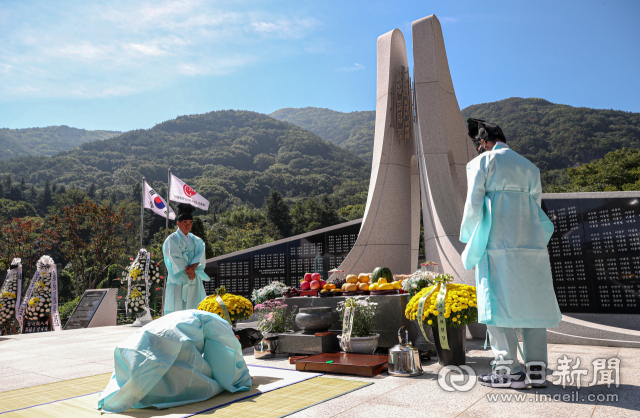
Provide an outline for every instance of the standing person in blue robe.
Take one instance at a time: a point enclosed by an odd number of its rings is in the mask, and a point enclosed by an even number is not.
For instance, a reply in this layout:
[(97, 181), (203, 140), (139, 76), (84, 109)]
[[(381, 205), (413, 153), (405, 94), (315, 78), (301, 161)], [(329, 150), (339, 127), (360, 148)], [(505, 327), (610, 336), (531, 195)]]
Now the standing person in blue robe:
[[(554, 291), (547, 245), (555, 227), (541, 208), (541, 196), (542, 192), (539, 169), (532, 163), (509, 148), (500, 126), (477, 119), (468, 119), (469, 135), (477, 146), (480, 155), (467, 164), (468, 190), (459, 239), (467, 244), (461, 258), (466, 269), (476, 268), (478, 322), (486, 324), (496, 363), (492, 374), (479, 376), (479, 382), (486, 386), (519, 388), (532, 387), (546, 387), (547, 344), (546, 328), (558, 326), (562, 317)], [(529, 373), (524, 372), (516, 354), (519, 349), (516, 328), (521, 328), (523, 343), (523, 359)]]
[(207, 296), (202, 281), (211, 281), (204, 271), (206, 264), (205, 245), (202, 239), (190, 233), (193, 223), (193, 213), (195, 207), (181, 202), (178, 206), (177, 231), (168, 236), (162, 247), (164, 259), (168, 274), (165, 293), (164, 310), (165, 315), (170, 313), (187, 309), (196, 309), (199, 303)]

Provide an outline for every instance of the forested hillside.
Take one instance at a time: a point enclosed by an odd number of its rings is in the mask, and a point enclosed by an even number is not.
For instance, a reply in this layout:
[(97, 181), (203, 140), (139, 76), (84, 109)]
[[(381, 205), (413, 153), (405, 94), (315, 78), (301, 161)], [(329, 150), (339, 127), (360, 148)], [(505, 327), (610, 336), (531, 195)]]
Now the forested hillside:
[(26, 190), (32, 185), (39, 189), (44, 187), (46, 181), (68, 188), (87, 190), (93, 187), (97, 195), (114, 196), (112, 200), (118, 200), (130, 195), (131, 189), (144, 175), (150, 183), (166, 184), (167, 170), (170, 166), (174, 174), (187, 181), (212, 203), (214, 210), (220, 211), (245, 203), (260, 207), (272, 188), (277, 189), (287, 198), (302, 198), (335, 193), (344, 197), (344, 204), (359, 203), (349, 201), (367, 188), (370, 165), (352, 153), (344, 151), (314, 134), (294, 125), (258, 113), (245, 111), (220, 111), (198, 115), (184, 116), (161, 123), (150, 129), (131, 131), (113, 138), (83, 144), (78, 148), (50, 157), (24, 157), (8, 160), (1, 165), (0, 175), (4, 177), (10, 173), (16, 182), (24, 178)]
[(375, 126), (375, 111), (365, 111), (345, 113), (323, 108), (307, 107), (298, 109), (294, 108), (284, 108), (270, 114), (273, 118), (297, 125), (318, 135), (327, 141), (353, 152), (367, 161), (371, 161), (372, 155)]
[(51, 156), (62, 151), (66, 151), (79, 146), (84, 143), (102, 139), (107, 139), (118, 135), (122, 132), (115, 131), (93, 130), (77, 129), (63, 125), (61, 126), (51, 126), (42, 128), (10, 129), (4, 128), (0, 130), (0, 159), (8, 159), (27, 155), (36, 156)]
[(567, 183), (566, 168), (579, 166), (604, 157), (607, 153), (624, 147), (632, 149), (640, 148), (640, 113), (588, 108), (556, 104), (540, 99), (511, 98), (495, 102), (475, 105), (465, 108), (462, 112), (465, 119), (471, 117), (494, 122), (501, 126), (511, 147), (532, 161), (542, 170), (544, 186)]
[[(540, 99), (509, 98), (500, 101), (469, 106), (461, 111), (465, 119), (472, 117), (494, 122), (502, 127), (512, 148), (524, 155), (540, 168), (545, 186), (565, 184), (569, 182), (565, 168), (578, 166), (604, 157), (607, 153), (624, 147), (632, 149), (640, 148), (640, 113), (588, 108), (556, 104)], [(351, 151), (370, 161), (373, 147), (375, 112), (357, 112), (345, 113), (319, 108), (308, 107), (299, 109), (285, 108), (271, 114), (274, 118), (287, 121), (312, 131), (326, 140)]]

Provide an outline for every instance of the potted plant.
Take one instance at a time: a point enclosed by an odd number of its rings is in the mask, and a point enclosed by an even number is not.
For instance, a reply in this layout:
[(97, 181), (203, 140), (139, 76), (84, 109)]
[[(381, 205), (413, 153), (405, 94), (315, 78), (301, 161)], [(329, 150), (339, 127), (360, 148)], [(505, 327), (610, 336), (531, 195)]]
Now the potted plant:
[(343, 330), (342, 335), (338, 336), (341, 348), (346, 352), (354, 353), (371, 354), (375, 351), (378, 345), (379, 334), (373, 332), (373, 326), (377, 303), (371, 302), (370, 297), (353, 297), (339, 303), (337, 309), (341, 315), (343, 326)]
[(287, 332), (292, 330), (296, 313), (297, 306), (293, 306), (293, 309), (288, 311), (288, 305), (282, 301), (276, 300), (268, 300), (263, 303), (259, 304), (254, 307), (255, 316), (258, 320), (258, 328), (263, 335), (262, 341), (254, 347), (254, 354), (256, 358), (270, 358), (275, 357), (278, 341), (278, 334)]
[[(201, 301), (197, 308), (198, 310), (202, 310), (217, 314), (229, 322), (230, 322), (233, 327), (237, 321), (241, 321), (250, 318), (253, 314), (253, 305), (249, 300), (241, 296), (226, 293), (226, 287), (222, 286), (214, 290), (213, 294)], [(222, 300), (227, 312), (218, 302), (218, 295)], [(228, 313), (228, 318), (226, 317)]]
[[(476, 287), (467, 285), (450, 283), (454, 278), (447, 274), (442, 274), (435, 277), (436, 284), (425, 288), (414, 295), (407, 305), (405, 315), (409, 320), (422, 321), (421, 329), (424, 335), (424, 326), (432, 327), (434, 340), (440, 365), (465, 365), (466, 337), (466, 325), (477, 322), (477, 316)], [(440, 293), (444, 293), (444, 302), (443, 309), (438, 308), (437, 298)], [(421, 298), (425, 298), (422, 312), (419, 312)], [(439, 325), (439, 317), (444, 319)], [(443, 347), (445, 341), (449, 348)], [(424, 337), (428, 340), (426, 333)]]

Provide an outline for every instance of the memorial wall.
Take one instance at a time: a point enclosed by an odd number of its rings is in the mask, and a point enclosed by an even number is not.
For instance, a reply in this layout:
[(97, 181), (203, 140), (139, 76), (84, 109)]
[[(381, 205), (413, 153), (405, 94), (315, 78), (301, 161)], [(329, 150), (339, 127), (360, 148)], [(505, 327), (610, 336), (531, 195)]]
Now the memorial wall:
[(555, 230), (548, 246), (555, 291), (561, 311), (569, 313), (613, 313), (640, 314), (640, 198), (585, 198), (583, 199), (543, 199), (542, 207), (554, 224)]
[[(542, 207), (554, 224), (555, 230), (548, 247), (555, 290), (561, 311), (568, 313), (640, 313), (640, 198), (594, 198), (558, 199), (543, 199)], [(326, 280), (328, 271), (339, 266), (354, 245), (360, 228), (360, 221), (353, 221), (312, 233), (208, 260), (206, 271), (212, 280), (204, 285), (208, 295), (218, 286), (224, 285), (230, 293), (250, 296), (252, 290), (264, 286), (275, 279), (289, 286), (297, 286), (302, 279), (305, 272), (320, 272)]]
[(208, 260), (205, 272), (211, 277), (211, 281), (204, 283), (207, 294), (211, 294), (215, 288), (224, 285), (228, 292), (249, 297), (253, 290), (264, 286), (273, 281), (279, 281), (291, 287), (297, 287), (306, 272), (319, 272), (326, 281), (329, 271), (339, 266), (354, 245), (362, 223), (358, 220), (298, 236)]

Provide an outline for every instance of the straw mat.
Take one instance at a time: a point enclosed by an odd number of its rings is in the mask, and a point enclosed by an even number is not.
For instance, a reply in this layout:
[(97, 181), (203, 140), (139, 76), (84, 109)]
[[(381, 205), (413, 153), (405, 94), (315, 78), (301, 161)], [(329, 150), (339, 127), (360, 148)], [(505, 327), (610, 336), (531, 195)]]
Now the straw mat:
[[(120, 414), (108, 414), (115, 417), (150, 418), (160, 417), (173, 418), (193, 416), (214, 416), (218, 418), (274, 418), (281, 417), (361, 388), (371, 383), (365, 382), (322, 377), (318, 374), (303, 373), (290, 370), (267, 368), (250, 367), (254, 387), (249, 391), (233, 393), (224, 392), (206, 401), (169, 409), (131, 409)], [(93, 376), (0, 393), (0, 418), (39, 418), (43, 417), (60, 418), (75, 417), (79, 418), (105, 416), (96, 409), (99, 393), (106, 386), (111, 374)]]

